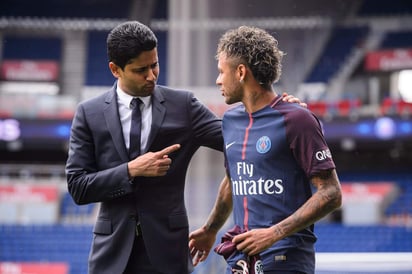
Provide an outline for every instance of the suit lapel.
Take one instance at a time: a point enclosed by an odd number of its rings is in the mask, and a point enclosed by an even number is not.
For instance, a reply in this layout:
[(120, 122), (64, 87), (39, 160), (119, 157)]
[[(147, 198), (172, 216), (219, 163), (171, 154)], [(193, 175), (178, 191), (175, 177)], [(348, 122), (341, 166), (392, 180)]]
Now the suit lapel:
[(112, 138), (115, 147), (120, 156), (123, 161), (129, 161), (128, 154), (124, 141), (123, 132), (120, 121), (118, 110), (116, 92), (115, 94), (116, 83), (112, 90), (108, 94), (105, 101), (105, 107), (103, 111), (105, 121)]
[(147, 148), (150, 149), (151, 145), (153, 142), (163, 122), (166, 113), (166, 109), (163, 104), (164, 100), (164, 98), (160, 88), (157, 85), (152, 96), (152, 123), (148, 141)]

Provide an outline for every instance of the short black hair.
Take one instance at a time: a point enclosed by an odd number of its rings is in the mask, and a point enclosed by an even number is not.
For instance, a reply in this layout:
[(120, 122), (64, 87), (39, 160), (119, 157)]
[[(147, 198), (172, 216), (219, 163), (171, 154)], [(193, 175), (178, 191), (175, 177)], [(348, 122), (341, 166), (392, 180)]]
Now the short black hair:
[(157, 47), (157, 38), (151, 29), (145, 25), (137, 21), (128, 21), (123, 23), (122, 23), (110, 31), (107, 38), (107, 51), (109, 62), (112, 62), (123, 69), (131, 60), (139, 56), (144, 51), (149, 51)]

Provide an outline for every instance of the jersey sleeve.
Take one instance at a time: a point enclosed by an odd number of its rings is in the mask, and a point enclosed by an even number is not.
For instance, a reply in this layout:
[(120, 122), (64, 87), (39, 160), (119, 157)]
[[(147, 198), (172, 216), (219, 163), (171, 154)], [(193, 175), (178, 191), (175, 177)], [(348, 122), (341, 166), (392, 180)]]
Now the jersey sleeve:
[(308, 110), (306, 109), (298, 108), (293, 111), (287, 113), (285, 118), (286, 128), (286, 134), (293, 154), (296, 160), (309, 178), (323, 170), (333, 169), (335, 166), (331, 153), (324, 136), (321, 124), (317, 117)]

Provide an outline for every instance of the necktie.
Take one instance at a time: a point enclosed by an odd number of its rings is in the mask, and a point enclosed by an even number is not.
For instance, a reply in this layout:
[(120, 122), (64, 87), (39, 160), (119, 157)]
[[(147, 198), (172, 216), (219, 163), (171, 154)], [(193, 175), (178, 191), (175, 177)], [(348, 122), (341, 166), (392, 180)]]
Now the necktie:
[(133, 159), (140, 155), (141, 151), (140, 152), (141, 134), (141, 116), (140, 105), (142, 102), (139, 98), (135, 98), (131, 101), (130, 105), (132, 109), (132, 115), (130, 132), (129, 159)]

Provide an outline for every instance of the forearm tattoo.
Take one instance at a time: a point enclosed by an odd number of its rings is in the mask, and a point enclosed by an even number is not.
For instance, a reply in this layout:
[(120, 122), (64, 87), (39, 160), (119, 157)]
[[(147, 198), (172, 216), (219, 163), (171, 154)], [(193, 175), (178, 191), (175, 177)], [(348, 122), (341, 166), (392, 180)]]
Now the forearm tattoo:
[(218, 231), (224, 224), (229, 216), (232, 210), (232, 201), (231, 190), (229, 182), (225, 181), (221, 186), (218, 196), (211, 214), (206, 224), (207, 228), (214, 231)]
[(334, 170), (329, 170), (327, 171), (323, 171), (312, 178), (312, 182), (317, 189), (316, 193), (293, 214), (276, 225), (275, 226), (275, 233), (276, 237), (282, 238), (287, 236), (307, 227), (323, 217), (337, 208), (341, 205), (341, 194), (340, 185), (336, 174)]
[(207, 222), (207, 226), (210, 230), (217, 231), (223, 226), (231, 212), (232, 208), (231, 203), (230, 205), (224, 201), (220, 200), (218, 200), (216, 204), (215, 211), (212, 218)]

